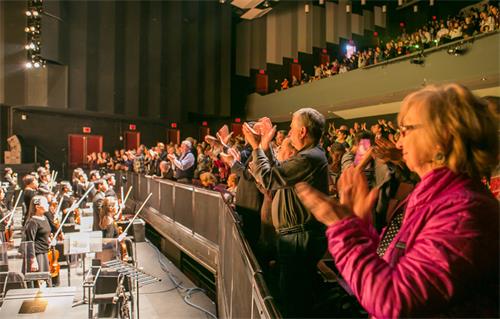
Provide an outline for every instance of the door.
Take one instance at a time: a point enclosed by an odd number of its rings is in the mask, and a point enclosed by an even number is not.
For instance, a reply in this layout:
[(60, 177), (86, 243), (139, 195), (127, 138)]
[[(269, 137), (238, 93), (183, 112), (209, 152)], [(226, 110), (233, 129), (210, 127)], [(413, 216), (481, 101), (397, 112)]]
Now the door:
[(267, 94), (268, 92), (268, 75), (266, 74), (257, 74), (256, 77), (256, 92), (262, 94)]
[(84, 143), (85, 143), (83, 135), (69, 135), (68, 140), (69, 148), (68, 146), (69, 154), (69, 167), (74, 168), (80, 166), (82, 166), (86, 159), (86, 155), (84, 149)]
[(125, 149), (128, 150), (136, 149), (139, 147), (140, 143), (140, 134), (139, 132), (129, 131), (125, 131)]
[(167, 132), (167, 143), (180, 144), (180, 130), (178, 129), (174, 129), (170, 128)]
[(297, 63), (293, 63), (290, 65), (290, 69), (291, 79), (294, 75), (296, 78), (300, 83), (301, 79), (302, 73), (301, 65)]
[(103, 137), (98, 135), (88, 135), (70, 134), (68, 137), (69, 167), (73, 168), (82, 166), (87, 163), (87, 155), (88, 155), (94, 152), (102, 152), (103, 141)]
[(199, 142), (204, 141), (204, 139), (206, 135), (210, 135), (210, 128), (208, 127), (200, 127), (199, 132)]

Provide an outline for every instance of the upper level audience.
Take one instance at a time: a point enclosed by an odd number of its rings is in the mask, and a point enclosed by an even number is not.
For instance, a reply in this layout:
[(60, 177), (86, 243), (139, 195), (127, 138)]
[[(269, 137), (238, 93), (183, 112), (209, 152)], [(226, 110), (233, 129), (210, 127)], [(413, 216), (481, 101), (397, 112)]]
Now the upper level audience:
[(276, 86), (275, 91), (282, 90), (295, 86), (340, 74), (356, 69), (380, 63), (399, 57), (405, 56), (415, 52), (420, 52), (425, 49), (461, 39), (467, 39), (478, 34), (491, 32), (499, 28), (500, 17), (498, 7), (492, 4), (485, 4), (485, 5), (472, 8), (468, 10), (463, 10), (456, 16), (445, 19), (434, 19), (415, 31), (410, 33), (403, 27), (400, 35), (394, 39), (390, 39), (384, 43), (379, 38), (379, 44), (374, 47), (366, 48), (352, 54), (340, 57), (336, 57), (330, 62), (314, 66), (314, 74), (308, 74), (303, 71), (300, 82), (293, 75), (291, 85), (287, 79), (282, 80), (280, 87)]

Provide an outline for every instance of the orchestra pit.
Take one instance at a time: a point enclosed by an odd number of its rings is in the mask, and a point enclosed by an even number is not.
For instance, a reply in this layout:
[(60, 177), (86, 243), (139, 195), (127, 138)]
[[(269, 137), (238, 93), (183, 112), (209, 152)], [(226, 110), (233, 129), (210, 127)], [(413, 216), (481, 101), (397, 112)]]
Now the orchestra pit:
[(500, 18), (498, 1), (480, 0), (118, 0), (4, 0), (0, 2), (0, 318), (300, 318), (499, 317), (499, 211)]

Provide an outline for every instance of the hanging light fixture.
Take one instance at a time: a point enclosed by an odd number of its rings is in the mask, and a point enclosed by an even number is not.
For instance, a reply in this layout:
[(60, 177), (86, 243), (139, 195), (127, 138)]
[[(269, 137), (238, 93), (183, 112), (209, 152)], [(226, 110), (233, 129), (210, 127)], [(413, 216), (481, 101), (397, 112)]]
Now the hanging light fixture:
[(305, 4), (304, 9), (305, 13), (308, 14), (310, 10), (309, 4)]
[(350, 13), (351, 11), (351, 5), (350, 4), (346, 4), (346, 13)]
[(387, 7), (388, 6), (384, 5), (382, 7), (382, 12), (385, 13), (387, 12)]

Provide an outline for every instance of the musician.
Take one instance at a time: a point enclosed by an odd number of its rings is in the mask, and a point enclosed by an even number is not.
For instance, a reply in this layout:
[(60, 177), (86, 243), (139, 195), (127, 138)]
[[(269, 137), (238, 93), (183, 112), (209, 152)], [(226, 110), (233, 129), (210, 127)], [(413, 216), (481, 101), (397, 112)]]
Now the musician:
[(45, 216), (47, 219), (49, 223), (51, 230), (51, 232), (55, 234), (58, 228), (55, 222), (56, 218), (56, 211), (58, 206), (58, 202), (56, 198), (54, 196), (50, 201), (50, 202), (48, 211), (45, 212)]
[[(78, 180), (76, 190), (76, 196), (80, 198), (84, 195), (88, 188), (92, 184), (88, 182), (88, 180), (87, 175), (82, 171), (78, 173)], [(84, 208), (89, 200), (90, 201), (91, 201), (89, 197), (88, 197), (81, 201), (80, 208)]]
[(99, 215), (99, 227), (101, 231), (102, 229), (103, 234), (103, 238), (116, 238), (119, 236), (117, 227), (114, 218), (117, 212), (118, 204), (117, 200), (113, 197), (106, 197), (103, 201), (101, 209)]
[[(0, 219), (4, 218), (8, 213), (9, 211), (6, 204), (4, 202), (5, 197), (5, 193), (4, 189), (0, 186)], [(8, 219), (0, 223), (0, 243), (6, 242), (5, 232), (6, 228), (6, 224)]]
[[(67, 214), (69, 209), (72, 205), (74, 203), (75, 199), (71, 190), (71, 186), (69, 182), (67, 181), (62, 181), (61, 184), (61, 192), (62, 200), (61, 207), (62, 215), (63, 219), (66, 214)], [(67, 219), (67, 223), (74, 223), (75, 219), (74, 214), (71, 214)]]
[(100, 229), (99, 225), (100, 217), (100, 211), (103, 204), (103, 202), (106, 196), (105, 194), (108, 189), (108, 187), (107, 182), (103, 179), (99, 179), (95, 183), (94, 182), (95, 186), (96, 193), (93, 200), (93, 231), (96, 231)]
[(51, 191), (50, 182), (50, 175), (47, 170), (46, 171), (44, 167), (41, 171), (40, 169), (38, 173), (39, 175), (39, 181), (38, 192), (44, 194), (49, 194)]
[(32, 198), (28, 219), (24, 228), (23, 241), (27, 242), (32, 241), (34, 244), (34, 252), (29, 250), (26, 251), (26, 261), (28, 261), (28, 265), (23, 265), (23, 272), (25, 273), (29, 271), (34, 272), (40, 271), (41, 272), (49, 272), (49, 263), (47, 254), (49, 249), (49, 238), (51, 231), (49, 223), (44, 213), (50, 208), (47, 199), (43, 196), (37, 195)]
[(16, 190), (19, 189), (17, 177), (17, 174), (12, 172), (14, 171), (9, 167), (4, 168), (4, 180), (8, 182), (8, 188), (4, 191), (6, 191), (5, 198), (5, 203), (8, 209), (11, 209), (13, 204), (14, 195)]
[(103, 178), (108, 184), (108, 189), (105, 194), (106, 197), (116, 197), (116, 193), (114, 189), (116, 182), (115, 175), (111, 173), (109, 173), (105, 175), (104, 174)]
[(85, 173), (83, 171), (81, 168), (75, 168), (73, 172), (72, 177), (71, 184), (72, 182), (73, 192), (74, 190), (75, 194), (78, 194), (78, 185), (80, 182), (80, 176)]
[[(99, 180), (102, 179), (98, 170), (91, 170), (89, 173), (89, 179), (88, 179), (90, 183), (94, 183)], [(93, 201), (94, 197), (95, 196), (97, 191), (96, 188), (93, 188), (90, 192), (88, 196), (88, 201)], [(88, 189), (87, 187), (86, 190)]]
[(28, 216), (29, 216), (30, 206), (32, 200), (34, 196), (38, 194), (38, 182), (35, 176), (34, 176), (30, 174), (25, 176), (24, 175), (23, 182), (25, 186), (23, 197), (23, 199), (25, 207), (23, 219), (23, 226), (26, 224)]

